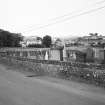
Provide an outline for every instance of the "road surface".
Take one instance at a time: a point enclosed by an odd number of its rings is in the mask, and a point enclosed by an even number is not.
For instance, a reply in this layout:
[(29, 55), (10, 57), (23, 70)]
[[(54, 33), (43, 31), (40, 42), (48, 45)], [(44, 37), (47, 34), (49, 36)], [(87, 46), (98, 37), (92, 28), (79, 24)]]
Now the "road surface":
[(105, 90), (94, 86), (88, 85), (81, 83), (77, 83), (75, 82), (58, 79), (46, 77), (28, 77), (22, 73), (11, 70), (10, 70), (2, 65), (0, 65), (0, 105), (105, 105)]

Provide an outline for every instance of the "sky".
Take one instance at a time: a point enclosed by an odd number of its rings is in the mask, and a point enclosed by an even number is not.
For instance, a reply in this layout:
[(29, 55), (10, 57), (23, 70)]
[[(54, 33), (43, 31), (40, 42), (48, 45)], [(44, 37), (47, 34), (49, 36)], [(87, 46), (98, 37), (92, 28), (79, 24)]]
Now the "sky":
[[(68, 37), (72, 37), (88, 35), (90, 33), (96, 33), (96, 32), (105, 36), (105, 8), (103, 8), (100, 7), (104, 7), (105, 5), (105, 0), (0, 0), (0, 28), (11, 32), (22, 33), (22, 35), (27, 36), (38, 36), (42, 37), (46, 35), (49, 35), (53, 37), (61, 37), (63, 38)], [(89, 13), (85, 13), (88, 11), (92, 11), (94, 12)], [(83, 13), (83, 15), (79, 15), (82, 13)], [(92, 10), (96, 9), (95, 11)], [(99, 9), (98, 8), (102, 8)]]

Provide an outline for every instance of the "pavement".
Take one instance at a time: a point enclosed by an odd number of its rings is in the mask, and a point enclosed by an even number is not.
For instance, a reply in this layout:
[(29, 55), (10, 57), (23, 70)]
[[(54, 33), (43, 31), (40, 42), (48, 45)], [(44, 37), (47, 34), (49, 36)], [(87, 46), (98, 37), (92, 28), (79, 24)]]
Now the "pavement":
[(54, 78), (47, 77), (43, 76), (36, 76), (32, 77), (17, 71), (8, 69), (7, 67), (1, 64), (0, 65), (0, 105), (105, 105), (105, 89), (101, 88), (95, 86), (82, 83), (78, 83), (76, 82), (70, 81)]

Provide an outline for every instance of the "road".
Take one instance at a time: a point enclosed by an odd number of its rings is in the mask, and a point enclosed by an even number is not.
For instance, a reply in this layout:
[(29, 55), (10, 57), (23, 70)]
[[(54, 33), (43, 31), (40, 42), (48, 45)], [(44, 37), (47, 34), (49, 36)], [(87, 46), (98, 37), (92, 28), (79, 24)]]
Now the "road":
[(105, 105), (105, 90), (101, 88), (90, 85), (90, 86), (86, 84), (69, 81), (58, 79), (46, 77), (28, 77), (22, 73), (11, 70), (7, 70), (9, 69), (0, 64), (0, 105)]

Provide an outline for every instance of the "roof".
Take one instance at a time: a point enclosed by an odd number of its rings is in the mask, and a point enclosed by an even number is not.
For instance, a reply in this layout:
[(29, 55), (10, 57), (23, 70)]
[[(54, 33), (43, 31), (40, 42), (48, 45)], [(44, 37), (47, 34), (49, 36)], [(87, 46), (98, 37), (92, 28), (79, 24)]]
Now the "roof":
[(66, 47), (66, 50), (70, 50), (82, 52), (82, 53), (86, 53), (87, 48), (85, 47)]
[(46, 50), (47, 51), (51, 49), (49, 48), (25, 48), (19, 47), (17, 48), (2, 48), (1, 51), (45, 51)]

